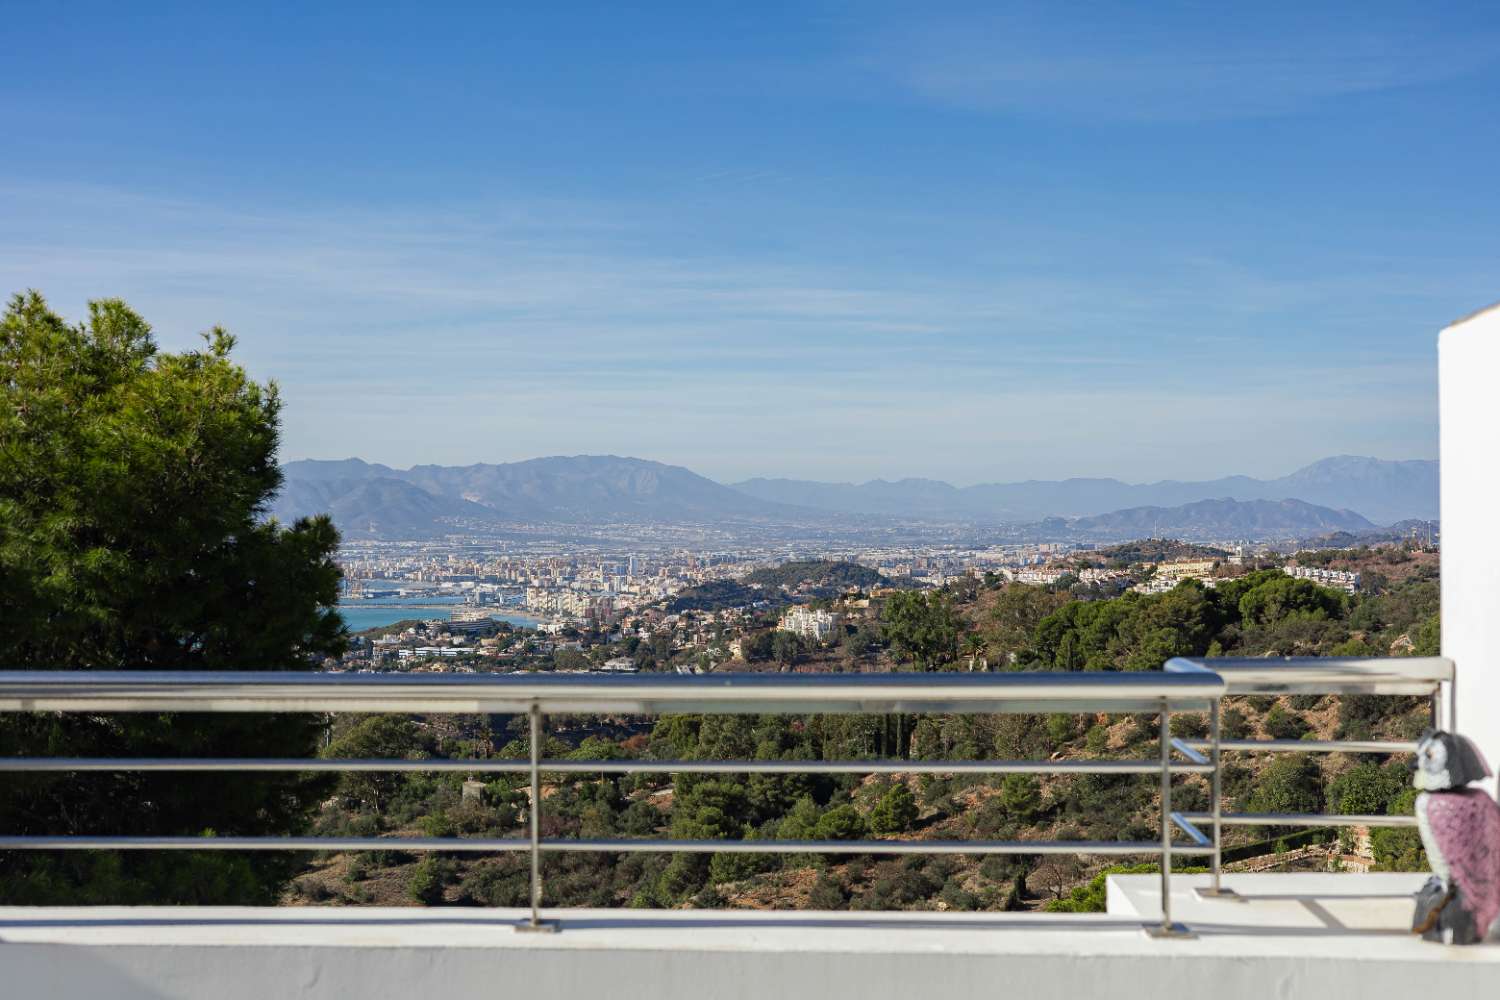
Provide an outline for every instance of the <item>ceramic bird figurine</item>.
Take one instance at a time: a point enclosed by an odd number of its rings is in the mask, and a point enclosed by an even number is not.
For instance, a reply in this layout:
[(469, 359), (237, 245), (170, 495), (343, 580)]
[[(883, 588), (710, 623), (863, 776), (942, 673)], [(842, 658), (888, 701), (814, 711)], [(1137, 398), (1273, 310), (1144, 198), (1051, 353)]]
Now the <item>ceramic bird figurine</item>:
[(1500, 914), (1500, 806), (1486, 791), (1468, 785), (1491, 775), (1490, 769), (1474, 742), (1458, 734), (1428, 731), (1420, 740), (1414, 764), (1414, 786), (1421, 791), (1415, 807), (1421, 838), (1434, 874), (1418, 893), (1412, 929), (1427, 939), (1452, 944), (1470, 944), (1483, 941)]

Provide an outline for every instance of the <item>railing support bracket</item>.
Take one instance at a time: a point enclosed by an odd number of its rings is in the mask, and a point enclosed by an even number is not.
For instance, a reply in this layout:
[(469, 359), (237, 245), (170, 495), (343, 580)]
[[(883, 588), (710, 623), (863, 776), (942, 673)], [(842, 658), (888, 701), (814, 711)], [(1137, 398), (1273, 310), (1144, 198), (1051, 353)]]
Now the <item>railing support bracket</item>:
[(514, 925), (514, 931), (522, 933), (555, 933), (561, 930), (560, 921), (552, 920), (542, 920), (532, 923), (528, 921)]
[(1195, 898), (1205, 901), (1247, 902), (1247, 898), (1234, 890), (1222, 887), (1216, 888), (1209, 886), (1202, 886), (1193, 888)]
[(1166, 925), (1153, 923), (1142, 927), (1147, 936), (1154, 939), (1173, 940), (1195, 940), (1198, 936), (1185, 925), (1180, 923), (1173, 923)]

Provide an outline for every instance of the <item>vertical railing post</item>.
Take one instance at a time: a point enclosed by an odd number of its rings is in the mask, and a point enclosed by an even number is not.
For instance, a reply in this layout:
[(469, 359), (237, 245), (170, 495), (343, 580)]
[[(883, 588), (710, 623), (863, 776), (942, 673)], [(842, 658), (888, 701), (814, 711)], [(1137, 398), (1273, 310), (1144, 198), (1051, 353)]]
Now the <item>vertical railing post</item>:
[(1160, 895), (1161, 921), (1159, 925), (1145, 928), (1152, 937), (1168, 938), (1193, 937), (1190, 933), (1173, 922), (1171, 902), (1172, 832), (1173, 825), (1171, 795), (1171, 703), (1169, 698), (1163, 697), (1160, 703), (1160, 791), (1161, 805), (1160, 854)]
[(1210, 779), (1212, 850), (1210, 857), (1210, 886), (1195, 888), (1194, 895), (1200, 899), (1215, 899), (1238, 900), (1242, 898), (1232, 890), (1224, 888), (1222, 882), (1223, 791), (1222, 784), (1222, 706), (1220, 698), (1210, 703), (1209, 722), (1209, 744), (1211, 771)]
[(1212, 830), (1213, 852), (1211, 859), (1211, 894), (1216, 896), (1222, 893), (1221, 877), (1222, 873), (1222, 787), (1221, 764), (1221, 707), (1219, 699), (1212, 701), (1210, 713), (1210, 751), (1212, 770), (1210, 778), (1212, 807)]
[(540, 769), (542, 734), (540, 704), (534, 700), (529, 709), (530, 732), (530, 778), (531, 800), (529, 815), (530, 837), (530, 918), (528, 924), (518, 925), (517, 930), (534, 931), (556, 931), (557, 925), (553, 922), (543, 922), (539, 915), (542, 897), (540, 834), (540, 818), (542, 802), (540, 783)]
[(1170, 716), (1170, 702), (1166, 699), (1162, 699), (1160, 715), (1160, 748), (1161, 842), (1160, 885), (1161, 922), (1160, 933), (1171, 934), (1173, 929), (1171, 914), (1170, 888), (1171, 870), (1171, 821)]

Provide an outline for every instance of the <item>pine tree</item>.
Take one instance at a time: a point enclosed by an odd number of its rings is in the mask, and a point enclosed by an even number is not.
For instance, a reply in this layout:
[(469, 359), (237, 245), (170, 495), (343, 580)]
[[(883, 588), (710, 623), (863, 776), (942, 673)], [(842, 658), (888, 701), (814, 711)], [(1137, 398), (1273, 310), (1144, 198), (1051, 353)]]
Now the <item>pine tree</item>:
[[(275, 386), (259, 386), (230, 358), (234, 338), (215, 328), (202, 349), (173, 355), (159, 351), (144, 320), (117, 299), (91, 303), (85, 323), (65, 324), (35, 292), (14, 297), (0, 321), (0, 664), (11, 670), (309, 670), (344, 648), (344, 625), (332, 606), (337, 600), (336, 532), (326, 516), (282, 526), (265, 516), (282, 479), (277, 462), (279, 400)], [(300, 832), (329, 782), (296, 774), (127, 773), (11, 775), (0, 786), (0, 824), (14, 834), (264, 835)], [(0, 856), (0, 901), (18, 903), (265, 903), (273, 901), (300, 859), (278, 852), (60, 852), (56, 855), (13, 851)], [(108, 717), (52, 714), (0, 715), (0, 755), (311, 757), (327, 723), (306, 715), (262, 715), (133, 713)]]

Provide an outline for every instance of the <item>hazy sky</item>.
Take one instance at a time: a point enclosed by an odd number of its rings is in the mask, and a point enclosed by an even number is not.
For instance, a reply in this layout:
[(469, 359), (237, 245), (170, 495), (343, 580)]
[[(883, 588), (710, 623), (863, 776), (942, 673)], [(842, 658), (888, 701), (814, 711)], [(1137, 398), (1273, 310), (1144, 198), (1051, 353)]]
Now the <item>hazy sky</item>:
[(145, 314), (170, 349), (217, 322), (239, 334), (244, 363), (284, 388), (286, 458), (359, 456), (396, 465), (511, 460), (550, 454), (618, 453), (669, 461), (726, 481), (757, 474), (839, 479), (930, 475), (959, 483), (1084, 475), (1143, 479), (1279, 474), (1331, 453), (1430, 458), (1436, 451), (1435, 336), (1444, 324), (1500, 296), (1500, 11), (1492, 4), (1350, 4), (1341, 12), (1308, 13), (1306, 4), (714, 4), (490, 4), (440, 13), (438, 6), (200, 4), (140, 15), (124, 5), (28, 4), (6, 10), (0, 91), (0, 289), (37, 288), (74, 318), (90, 297), (123, 296)]

